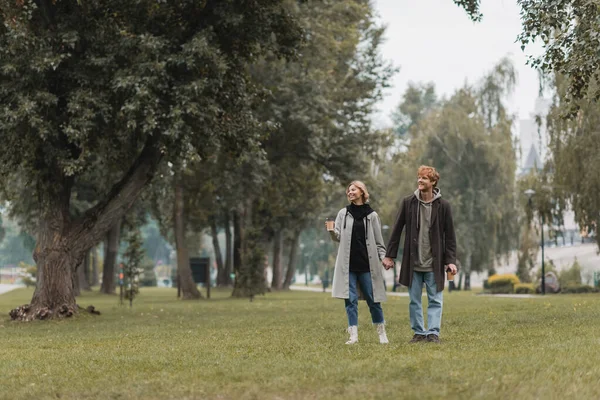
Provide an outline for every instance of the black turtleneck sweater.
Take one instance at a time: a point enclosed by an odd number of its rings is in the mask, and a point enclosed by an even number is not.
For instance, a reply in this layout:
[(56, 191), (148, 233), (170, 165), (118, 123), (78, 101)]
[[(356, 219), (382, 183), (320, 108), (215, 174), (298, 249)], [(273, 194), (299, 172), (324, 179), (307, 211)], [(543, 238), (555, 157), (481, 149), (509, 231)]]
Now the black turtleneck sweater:
[(360, 205), (350, 204), (347, 208), (348, 211), (352, 216), (354, 220), (351, 239), (349, 270), (352, 272), (369, 272), (370, 270), (369, 260), (366, 242), (366, 225), (367, 221), (366, 216), (373, 212), (372, 208), (367, 204)]

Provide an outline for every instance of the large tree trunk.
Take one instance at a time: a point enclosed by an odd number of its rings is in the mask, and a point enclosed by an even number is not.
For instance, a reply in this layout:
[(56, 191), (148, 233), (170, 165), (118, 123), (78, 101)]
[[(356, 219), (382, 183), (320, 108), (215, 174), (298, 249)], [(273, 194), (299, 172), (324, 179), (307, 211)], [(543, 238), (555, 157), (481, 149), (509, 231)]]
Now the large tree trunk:
[(289, 290), (296, 272), (296, 268), (298, 255), (298, 251), (300, 238), (300, 230), (295, 230), (292, 242), (290, 249), (290, 253), (288, 262), (288, 266), (283, 287), (284, 290)]
[(267, 288), (267, 283), (265, 277), (266, 267), (266, 253), (265, 249), (266, 239), (264, 233), (264, 227), (259, 215), (255, 215), (253, 211), (255, 203), (248, 199), (244, 208), (243, 216), (238, 216), (240, 232), (241, 245), (240, 254), (240, 263), (239, 268), (236, 272), (236, 278), (232, 295), (234, 297), (249, 297), (251, 302), (256, 294), (264, 294)]
[(232, 240), (232, 236), (230, 222), (230, 214), (228, 209), (225, 213), (225, 224), (224, 224), (226, 240), (225, 270), (223, 282), (224, 286), (231, 286), (232, 284), (231, 274), (233, 273), (233, 266), (232, 249), (233, 245)]
[(210, 224), (211, 226), (211, 233), (213, 246), (217, 268), (217, 286), (223, 286), (225, 270), (224, 268), (222, 255), (218, 238), (218, 233), (216, 221), (216, 218), (211, 218)]
[(91, 251), (91, 269), (90, 286), (94, 286), (98, 285), (99, 281), (98, 266), (98, 247), (94, 246)]
[(283, 230), (278, 228), (275, 232), (273, 240), (273, 265), (272, 270), (273, 270), (271, 286), (271, 290), (282, 290), (282, 281), (283, 269), (282, 265), (283, 237)]
[(470, 277), (472, 266), (472, 252), (468, 249), (465, 259), (465, 264), (464, 262), (465, 267), (464, 272), (464, 290), (471, 290)]
[(90, 253), (89, 251), (85, 253), (84, 259), (77, 269), (79, 294), (78, 292), (78, 296), (82, 290), (87, 291), (91, 291), (88, 279), (90, 263)]
[(77, 266), (75, 271), (72, 275), (72, 281), (73, 293), (75, 297), (79, 296), (81, 294), (80, 290), (80, 286), (79, 273), (82, 269), (81, 264)]
[(198, 299), (202, 297), (193, 278), (191, 269), (189, 263), (189, 254), (186, 243), (185, 236), (186, 229), (185, 227), (184, 204), (184, 191), (183, 186), (176, 178), (175, 189), (174, 224), (175, 239), (176, 243), (177, 263), (177, 270), (182, 299), (186, 300), (191, 299)]
[(90, 269), (91, 265), (90, 256), (91, 258), (91, 249), (86, 253), (84, 261), (85, 266), (82, 272), (83, 272), (83, 277), (80, 277), (80, 280), (83, 279), (84, 285), (87, 288), (84, 290), (90, 290), (91, 273)]
[(115, 279), (116, 263), (120, 241), (120, 236), (121, 220), (119, 220), (108, 232), (105, 249), (105, 253), (101, 287), (100, 292), (106, 294), (115, 294)]
[(237, 281), (242, 264), (242, 255), (243, 233), (242, 218), (239, 211), (235, 210), (233, 213), (233, 227), (234, 231), (233, 246), (233, 268), (235, 275), (236, 282)]
[(74, 251), (68, 251), (69, 238), (64, 234), (65, 230), (64, 219), (59, 210), (49, 210), (48, 215), (41, 218), (33, 257), (36, 262), (37, 270), (36, 288), (30, 304), (11, 310), (10, 315), (13, 320), (22, 320), (27, 321), (37, 319), (47, 319), (55, 317), (69, 317), (76, 313), (77, 309), (75, 298), (75, 267), (80, 261)]
[(33, 257), (36, 262), (38, 271), (36, 288), (30, 304), (22, 306), (10, 312), (11, 319), (30, 320), (72, 316), (77, 310), (73, 288), (73, 280), (77, 265), (81, 263), (87, 250), (99, 242), (109, 229), (119, 221), (136, 200), (142, 190), (151, 179), (162, 157), (162, 152), (158, 144), (159, 133), (149, 137), (142, 150), (124, 175), (96, 205), (88, 210), (79, 218), (72, 220), (70, 213), (70, 200), (73, 183), (73, 179), (62, 174), (62, 168), (50, 164), (43, 179), (46, 185), (39, 185), (37, 194), (44, 206), (45, 212), (41, 217)]

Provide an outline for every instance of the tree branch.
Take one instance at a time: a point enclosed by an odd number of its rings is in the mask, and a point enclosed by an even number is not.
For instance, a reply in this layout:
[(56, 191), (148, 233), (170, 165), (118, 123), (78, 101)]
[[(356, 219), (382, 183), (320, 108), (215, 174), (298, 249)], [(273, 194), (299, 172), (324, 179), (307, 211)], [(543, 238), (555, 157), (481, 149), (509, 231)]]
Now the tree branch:
[(122, 178), (98, 204), (87, 210), (83, 216), (74, 223), (70, 234), (75, 244), (75, 251), (84, 252), (102, 239), (113, 225), (123, 217), (139, 196), (142, 190), (152, 178), (163, 155), (158, 142), (159, 135), (155, 134), (148, 139), (139, 155), (127, 172)]

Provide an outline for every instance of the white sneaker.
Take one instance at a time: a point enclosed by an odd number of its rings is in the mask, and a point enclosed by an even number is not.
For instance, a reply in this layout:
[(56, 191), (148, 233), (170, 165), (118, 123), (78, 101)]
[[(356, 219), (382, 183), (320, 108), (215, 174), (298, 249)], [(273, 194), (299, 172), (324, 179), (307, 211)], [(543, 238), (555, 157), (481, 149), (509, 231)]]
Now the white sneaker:
[(357, 326), (350, 326), (347, 331), (350, 335), (350, 337), (346, 344), (353, 344), (358, 342), (358, 333)]
[(377, 331), (379, 335), (379, 339), (381, 344), (388, 344), (389, 342), (388, 338), (387, 337), (385, 329), (385, 324), (383, 323), (379, 323), (381, 324), (376, 324)]

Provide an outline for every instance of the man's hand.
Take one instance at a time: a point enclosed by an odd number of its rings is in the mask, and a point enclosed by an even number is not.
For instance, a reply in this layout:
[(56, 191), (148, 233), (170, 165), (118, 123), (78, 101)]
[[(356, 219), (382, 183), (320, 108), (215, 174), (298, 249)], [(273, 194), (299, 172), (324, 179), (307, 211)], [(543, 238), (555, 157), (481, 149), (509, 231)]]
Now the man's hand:
[(449, 270), (453, 275), (456, 275), (458, 271), (458, 269), (455, 264), (448, 264), (445, 269), (448, 273)]
[(392, 268), (393, 268), (394, 264), (394, 260), (393, 259), (389, 257), (385, 257), (382, 262), (385, 269), (388, 270)]

